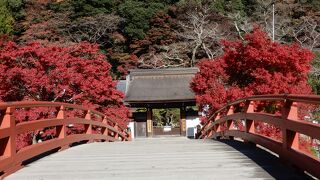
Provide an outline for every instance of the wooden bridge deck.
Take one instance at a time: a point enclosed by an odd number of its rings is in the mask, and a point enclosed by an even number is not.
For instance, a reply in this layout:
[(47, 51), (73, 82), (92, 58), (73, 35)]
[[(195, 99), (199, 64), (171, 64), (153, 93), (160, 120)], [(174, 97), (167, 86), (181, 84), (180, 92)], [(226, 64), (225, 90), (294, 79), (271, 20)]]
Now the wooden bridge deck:
[(131, 142), (99, 143), (86, 144), (77, 146), (58, 153), (52, 154), (32, 163), (15, 173), (4, 179), (9, 180), (43, 180), (50, 179), (54, 180), (59, 179), (104, 179), (123, 180), (130, 179), (134, 180), (157, 179), (183, 180), (228, 179), (306, 179), (309, 178), (286, 166), (282, 165), (276, 157), (258, 148), (235, 141), (193, 140), (186, 139), (185, 137), (158, 137), (160, 138), (136, 139)]

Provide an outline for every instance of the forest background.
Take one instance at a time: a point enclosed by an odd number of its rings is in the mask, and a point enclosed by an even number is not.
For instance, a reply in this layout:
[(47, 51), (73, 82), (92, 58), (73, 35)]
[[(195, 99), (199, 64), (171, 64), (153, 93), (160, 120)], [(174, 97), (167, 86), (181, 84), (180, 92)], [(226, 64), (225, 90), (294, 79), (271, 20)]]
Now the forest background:
[[(224, 46), (222, 40), (234, 41), (239, 39), (245, 41), (245, 34), (251, 32), (255, 26), (259, 26), (271, 40), (280, 44), (289, 44), (296, 43), (315, 53), (308, 81), (315, 93), (320, 94), (320, 64), (319, 60), (320, 36), (320, 0), (185, 0), (2, 0), (0, 4), (0, 32), (2, 39), (10, 40), (20, 45), (26, 45), (37, 41), (44, 46), (71, 47), (84, 41), (91, 43), (98, 44), (99, 52), (105, 55), (105, 60), (111, 64), (110, 73), (113, 79), (124, 79), (129, 69), (138, 68), (152, 69), (157, 68), (190, 67), (195, 66), (204, 59), (215, 59), (223, 54)], [(49, 100), (57, 98), (52, 95), (52, 98), (40, 100)], [(273, 11), (274, 13), (274, 27), (273, 24)]]
[[(187, 67), (194, 66), (203, 59), (213, 59), (221, 55), (223, 47), (220, 42), (223, 39), (231, 40), (243, 39), (245, 33), (252, 31), (254, 25), (259, 25), (275, 41), (285, 44), (296, 43), (315, 52), (320, 46), (320, 0), (314, 0), (210, 0), (140, 0), (2, 0), (0, 4), (0, 34), (5, 34), (12, 40), (19, 44), (29, 43), (35, 41), (48, 45), (69, 46), (84, 41), (99, 44), (100, 51), (106, 55), (106, 59), (112, 66), (111, 72), (114, 79), (123, 79), (130, 68), (154, 68)], [(319, 91), (317, 75), (310, 79), (315, 91)], [(272, 33), (273, 3), (275, 8), (275, 32), (273, 37)], [(314, 61), (314, 72), (318, 70), (318, 62)]]

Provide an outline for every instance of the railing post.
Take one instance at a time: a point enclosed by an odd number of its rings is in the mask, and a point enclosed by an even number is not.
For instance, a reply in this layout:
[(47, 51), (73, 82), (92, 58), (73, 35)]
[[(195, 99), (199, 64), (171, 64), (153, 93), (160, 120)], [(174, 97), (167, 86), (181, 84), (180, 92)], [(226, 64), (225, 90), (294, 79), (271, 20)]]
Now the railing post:
[[(221, 125), (220, 124), (216, 124), (215, 123), (214, 128), (215, 133), (221, 133), (222, 129), (221, 130)], [(216, 136), (218, 135), (215, 135), (215, 139), (220, 139), (220, 135)]]
[(245, 126), (245, 131), (248, 133), (255, 133), (254, 121), (253, 120), (249, 120), (247, 119), (245, 123), (246, 127)]
[(203, 133), (206, 132), (206, 131), (210, 125), (211, 121), (210, 118), (204, 125), (201, 129), (200, 133), (201, 132), (199, 135), (201, 134), (203, 139), (205, 139), (207, 136), (208, 135)]
[[(230, 119), (232, 120), (228, 120), (226, 123), (227, 127), (226, 126), (227, 130), (232, 130), (234, 126), (234, 119)], [(227, 113), (227, 116), (230, 115), (234, 114), (234, 106), (230, 106)], [(231, 136), (228, 138), (233, 139), (233, 137)]]
[(245, 112), (248, 113), (253, 113), (254, 111), (254, 105), (253, 101), (246, 101), (245, 108)]
[(130, 128), (127, 132), (128, 136), (127, 137), (128, 141), (131, 141), (132, 139), (132, 137), (131, 133), (132, 133)]
[[(254, 120), (245, 118), (245, 132), (248, 133), (254, 134), (255, 132), (255, 122)], [(255, 108), (254, 106), (254, 102), (252, 101), (246, 101), (245, 104), (244, 113), (254, 113)], [(247, 140), (244, 140), (244, 142), (252, 146), (255, 146), (256, 144)], [(246, 118), (246, 115), (245, 116)]]
[(220, 119), (221, 115), (219, 112), (215, 117), (214, 120), (215, 121), (219, 119)]
[[(85, 119), (89, 121), (88, 124), (84, 124), (84, 133), (88, 135), (91, 135), (92, 133), (92, 125), (90, 121), (91, 121), (91, 112), (92, 111), (88, 110), (86, 115), (85, 118)], [(94, 141), (95, 140), (91, 139), (86, 143), (90, 143)]]
[[(85, 124), (85, 134), (92, 134), (92, 125), (90, 121), (88, 124)], [(91, 112), (92, 111), (88, 110), (86, 115), (85, 118), (87, 120), (91, 121)]]
[(297, 102), (292, 102), (290, 106), (290, 109), (288, 114), (287, 119), (296, 120), (298, 120), (298, 111)]
[(228, 110), (227, 115), (235, 114), (234, 113), (234, 106), (230, 106)]
[(289, 101), (287, 100), (284, 105), (284, 107), (282, 113), (283, 121), (282, 130), (282, 134), (283, 148), (286, 149), (291, 149), (289, 148), (295, 149), (299, 149), (299, 133), (293, 131), (286, 128), (286, 121), (291, 120), (298, 120), (298, 112), (297, 103), (295, 102)]
[(208, 129), (210, 126), (212, 122), (210, 119), (209, 119), (205, 125), (203, 126), (202, 131), (203, 129), (202, 133), (205, 133), (206, 131), (206, 134), (203, 134), (203, 139), (205, 139), (210, 136), (211, 130)]
[(228, 120), (227, 123), (227, 130), (232, 130), (234, 126), (234, 120)]
[[(211, 129), (207, 129), (217, 120), (220, 119), (220, 113), (218, 113), (215, 117), (214, 115), (213, 121), (210, 117), (210, 120), (202, 127), (202, 131), (200, 131), (199, 135), (197, 131), (197, 134), (198, 138), (202, 138), (205, 139), (209, 137), (210, 138), (212, 138), (213, 137), (215, 132), (216, 132), (216, 129), (214, 125)], [(205, 130), (208, 133), (204, 134)]]
[[(67, 134), (66, 133), (66, 126), (64, 120), (66, 117), (65, 111), (65, 107), (63, 105), (61, 106), (60, 107), (59, 111), (57, 115), (57, 119), (60, 119), (61, 121), (61, 125), (56, 126), (56, 134), (59, 139), (61, 139), (66, 138)], [(68, 148), (69, 148), (69, 144), (66, 144), (62, 146), (61, 147), (60, 151), (64, 150)]]
[[(108, 142), (109, 141), (109, 137), (108, 133), (109, 131), (108, 127), (106, 127), (102, 129), (102, 133), (105, 137), (106, 135), (106, 141)], [(103, 119), (102, 123), (106, 124), (107, 126), (108, 124), (107, 118), (106, 115)]]
[[(204, 139), (208, 138), (212, 138), (214, 133), (213, 129), (210, 129), (208, 134), (204, 137)], [(209, 126), (211, 126), (211, 123), (209, 123)]]
[(216, 132), (221, 132), (221, 125), (220, 124), (216, 124), (215, 127), (214, 127)]
[[(217, 124), (213, 126), (209, 133), (209, 136), (212, 137), (215, 131), (216, 132), (220, 132), (221, 130), (220, 126), (221, 125)], [(210, 125), (211, 127), (211, 124), (218, 120), (220, 119), (221, 115), (219, 112), (214, 118), (214, 120), (212, 123), (212, 120)]]
[(16, 124), (15, 119), (13, 114), (15, 110), (15, 107), (7, 107), (5, 113), (4, 117), (3, 118), (1, 123), (0, 121), (0, 128), (9, 128), (10, 130), (10, 132), (9, 137), (6, 138), (4, 143), (3, 146), (5, 147), (0, 147), (2, 149), (4, 149), (3, 154), (4, 156), (11, 157), (15, 156), (16, 152)]
[[(227, 128), (227, 130), (229, 130), (233, 129), (234, 125), (234, 121), (233, 123), (234, 120), (229, 120), (226, 122)], [(227, 113), (227, 116), (230, 115), (234, 114), (234, 106), (230, 106)]]
[(114, 132), (114, 137), (116, 141), (119, 139), (118, 131), (119, 131), (118, 123), (117, 122), (114, 126), (114, 130), (115, 128), (116, 132)]
[(57, 126), (56, 129), (56, 133), (59, 139), (60, 138), (65, 138), (66, 136), (66, 129), (64, 121), (65, 117), (66, 117), (65, 112), (65, 108), (62, 104), (62, 107), (61, 105), (58, 113), (57, 118), (57, 119), (61, 119), (61, 125)]
[[(245, 119), (245, 131), (248, 133), (255, 133), (255, 131), (254, 120)], [(245, 113), (253, 113), (254, 111), (254, 105), (253, 101), (248, 101), (246, 102)]]
[(285, 148), (289, 149), (287, 148), (297, 149), (295, 150), (299, 149), (299, 133), (286, 129), (284, 134), (283, 141), (284, 139), (283, 143), (284, 147)]

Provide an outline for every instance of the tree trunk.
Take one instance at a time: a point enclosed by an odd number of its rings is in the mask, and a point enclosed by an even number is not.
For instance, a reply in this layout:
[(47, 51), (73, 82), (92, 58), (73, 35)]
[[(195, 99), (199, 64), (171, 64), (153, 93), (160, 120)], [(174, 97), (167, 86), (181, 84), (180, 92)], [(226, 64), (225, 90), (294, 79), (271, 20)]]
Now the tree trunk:
[(195, 57), (197, 50), (200, 46), (202, 44), (197, 43), (192, 52), (191, 66), (192, 67), (194, 66), (195, 58), (197, 57)]

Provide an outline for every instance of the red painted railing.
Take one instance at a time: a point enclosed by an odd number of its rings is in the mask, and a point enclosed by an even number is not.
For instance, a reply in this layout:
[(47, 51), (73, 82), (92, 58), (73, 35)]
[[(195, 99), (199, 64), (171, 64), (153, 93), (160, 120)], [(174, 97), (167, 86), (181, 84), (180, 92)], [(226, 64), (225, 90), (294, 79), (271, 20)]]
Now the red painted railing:
[[(127, 133), (125, 129), (121, 127), (115, 122), (100, 112), (76, 105), (64, 103), (50, 102), (8, 102), (6, 103), (0, 103), (0, 179), (16, 171), (22, 167), (24, 162), (44, 153), (53, 150), (62, 150), (67, 148), (74, 143), (86, 141), (86, 142), (101, 141), (111, 142), (119, 140), (126, 141), (130, 140), (130, 134)], [(49, 127), (55, 130), (55, 134), (53, 138), (45, 141), (27, 146), (21, 149), (17, 150), (17, 144), (16, 139), (20, 134), (34, 132), (40, 129), (49, 128)], [(33, 108), (40, 108), (52, 108), (57, 111), (54, 114), (55, 118), (47, 119), (43, 119), (16, 123), (15, 111), (21, 111)], [(72, 124), (83, 125), (83, 131), (77, 134), (67, 133), (68, 130)], [(76, 115), (70, 116), (67, 114), (71, 111), (80, 111), (86, 116)]]
[[(300, 117), (306, 104), (312, 105), (314, 107), (319, 107), (320, 101), (320, 96), (306, 95), (263, 95), (244, 98), (228, 104), (214, 113), (204, 125), (198, 135), (198, 138), (217, 138), (225, 137), (233, 139), (235, 137), (242, 138), (245, 142), (249, 142), (260, 145), (278, 154), (280, 158), (294, 165), (300, 169), (309, 173), (318, 178), (320, 178), (320, 163), (319, 158), (299, 148), (301, 145), (302, 137), (308, 137), (312, 142), (316, 138), (319, 144), (320, 136), (320, 128), (319, 124), (307, 121)], [(277, 127), (279, 131), (280, 138), (269, 137), (260, 132), (259, 122), (263, 126), (268, 126)], [(261, 102), (269, 102), (269, 107), (271, 102), (273, 102), (273, 106), (279, 109), (271, 112), (266, 110), (257, 110), (257, 107), (263, 103)]]

